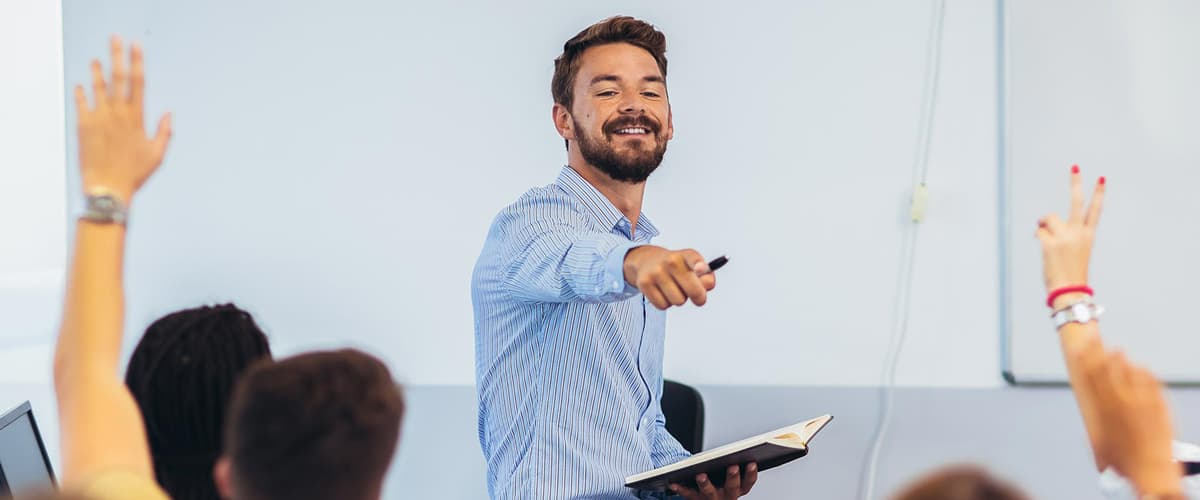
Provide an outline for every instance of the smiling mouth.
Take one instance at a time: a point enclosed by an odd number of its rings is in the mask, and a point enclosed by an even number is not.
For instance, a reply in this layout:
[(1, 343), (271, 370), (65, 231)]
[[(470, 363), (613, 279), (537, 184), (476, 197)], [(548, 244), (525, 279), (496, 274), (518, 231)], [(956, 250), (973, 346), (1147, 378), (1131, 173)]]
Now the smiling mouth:
[(645, 135), (650, 133), (649, 129), (645, 127), (627, 127), (616, 130), (615, 133), (617, 135), (624, 135), (628, 136), (637, 135)]

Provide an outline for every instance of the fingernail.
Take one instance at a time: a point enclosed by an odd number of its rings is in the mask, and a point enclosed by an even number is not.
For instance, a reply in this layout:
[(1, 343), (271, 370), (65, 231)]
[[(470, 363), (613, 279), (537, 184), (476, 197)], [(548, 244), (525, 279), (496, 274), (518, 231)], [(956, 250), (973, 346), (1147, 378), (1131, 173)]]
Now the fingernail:
[(1104, 185), (1106, 184), (1106, 177), (1102, 176), (1099, 179), (1099, 184)]
[(749, 472), (753, 472), (757, 471), (757, 467), (756, 463), (752, 463), (747, 467), (747, 471)]
[(1078, 174), (1080, 171), (1080, 169), (1078, 165), (1073, 165), (1071, 170), (1073, 174)]
[(707, 476), (705, 474), (701, 474), (697, 479), (697, 483), (704, 484), (708, 482)]
[(734, 465), (729, 468), (727, 472), (729, 475), (733, 476), (738, 474), (738, 466)]
[(678, 492), (679, 488), (677, 485), (673, 484), (672, 483), (669, 487), (669, 489), (673, 492)]

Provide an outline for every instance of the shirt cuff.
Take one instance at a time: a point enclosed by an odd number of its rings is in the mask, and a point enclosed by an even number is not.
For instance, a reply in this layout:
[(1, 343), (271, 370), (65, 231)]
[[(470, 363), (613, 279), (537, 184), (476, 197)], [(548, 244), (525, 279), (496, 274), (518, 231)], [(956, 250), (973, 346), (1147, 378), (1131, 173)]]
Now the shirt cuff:
[(630, 241), (630, 242), (619, 245), (613, 248), (605, 259), (603, 275), (603, 286), (606, 293), (610, 294), (633, 295), (639, 291), (636, 287), (627, 283), (624, 278), (624, 263), (625, 257), (630, 250), (637, 247), (644, 246), (644, 243)]

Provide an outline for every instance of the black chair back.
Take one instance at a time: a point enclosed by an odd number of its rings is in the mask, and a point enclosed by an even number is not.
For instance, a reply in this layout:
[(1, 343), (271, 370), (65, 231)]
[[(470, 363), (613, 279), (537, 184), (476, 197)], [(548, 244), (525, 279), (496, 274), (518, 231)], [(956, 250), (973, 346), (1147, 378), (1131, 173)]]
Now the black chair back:
[(683, 447), (693, 454), (703, 450), (704, 421), (704, 405), (700, 393), (694, 388), (684, 384), (665, 379), (662, 398), (662, 408), (665, 418), (665, 426), (668, 432), (680, 442)]

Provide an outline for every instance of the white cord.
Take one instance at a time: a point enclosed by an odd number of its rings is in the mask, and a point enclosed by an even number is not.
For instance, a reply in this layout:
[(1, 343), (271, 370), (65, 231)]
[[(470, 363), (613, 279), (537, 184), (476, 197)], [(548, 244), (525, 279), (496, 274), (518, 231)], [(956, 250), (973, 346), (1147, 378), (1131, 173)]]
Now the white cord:
[(894, 399), (895, 380), (899, 357), (908, 329), (915, 246), (918, 226), (924, 215), (929, 148), (932, 135), (939, 76), (945, 0), (934, 0), (929, 38), (924, 100), (918, 133), (917, 150), (913, 168), (913, 211), (912, 224), (908, 227), (902, 242), (896, 299), (893, 312), (894, 320), (893, 329), (886, 358), (880, 397), (880, 407), (878, 420), (870, 453), (868, 457), (860, 490), (862, 500), (873, 500), (875, 496), (875, 485), (880, 454), (890, 426)]

